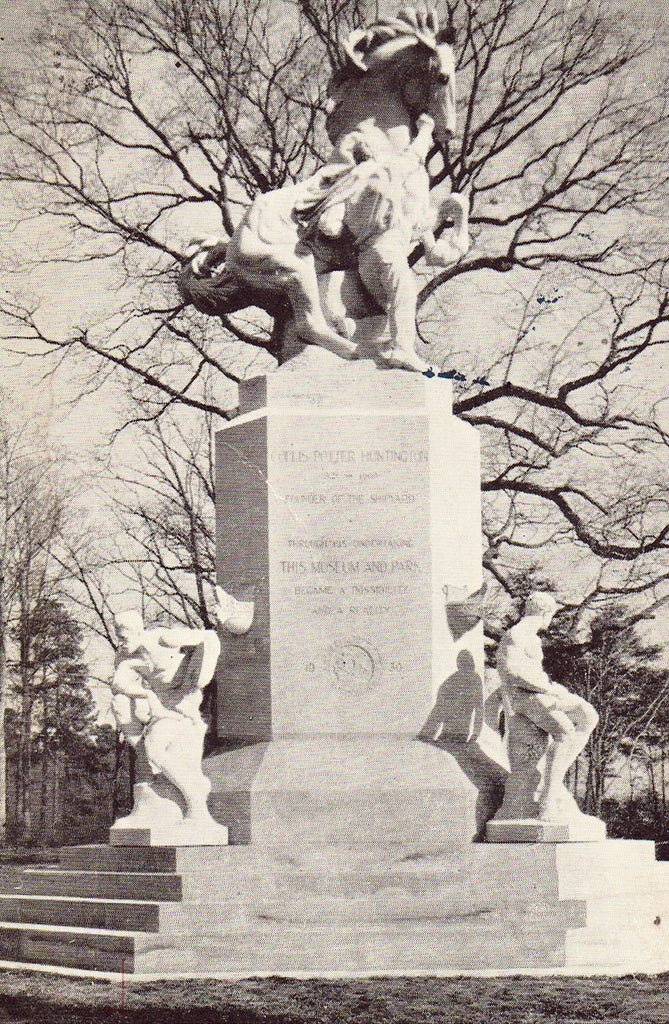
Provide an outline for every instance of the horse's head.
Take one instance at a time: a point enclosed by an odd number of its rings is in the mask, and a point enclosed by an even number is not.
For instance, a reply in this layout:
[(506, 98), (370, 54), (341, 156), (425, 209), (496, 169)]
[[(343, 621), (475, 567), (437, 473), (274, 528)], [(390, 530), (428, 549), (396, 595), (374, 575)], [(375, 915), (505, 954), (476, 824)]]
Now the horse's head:
[(369, 92), (374, 82), (378, 83), (375, 90), (386, 89), (390, 97), (399, 100), (414, 123), (421, 113), (428, 113), (435, 122), (434, 135), (439, 142), (446, 142), (455, 130), (456, 113), (455, 102), (455, 63), (453, 49), (454, 34), (450, 27), (440, 30), (435, 11), (424, 15), (412, 8), (403, 8), (396, 17), (381, 20), (368, 27), (351, 32), (343, 47), (346, 63), (330, 82), (330, 93), (336, 104), (342, 101), (354, 109), (356, 102), (356, 82), (360, 92)]

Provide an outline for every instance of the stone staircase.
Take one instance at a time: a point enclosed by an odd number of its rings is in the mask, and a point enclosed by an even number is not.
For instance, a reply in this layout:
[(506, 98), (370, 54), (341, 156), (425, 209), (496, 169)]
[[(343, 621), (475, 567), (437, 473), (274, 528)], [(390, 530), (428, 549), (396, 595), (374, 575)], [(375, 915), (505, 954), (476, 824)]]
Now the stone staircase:
[(617, 840), (595, 843), (531, 844), (451, 843), (437, 849), (392, 845), (272, 847), (253, 846), (160, 848), (94, 846), (65, 848), (57, 866), (3, 869), (0, 873), (0, 966), (23, 964), (142, 975), (385, 975), (537, 972), (575, 974), (653, 972), (669, 969), (669, 863), (655, 863), (653, 843)]

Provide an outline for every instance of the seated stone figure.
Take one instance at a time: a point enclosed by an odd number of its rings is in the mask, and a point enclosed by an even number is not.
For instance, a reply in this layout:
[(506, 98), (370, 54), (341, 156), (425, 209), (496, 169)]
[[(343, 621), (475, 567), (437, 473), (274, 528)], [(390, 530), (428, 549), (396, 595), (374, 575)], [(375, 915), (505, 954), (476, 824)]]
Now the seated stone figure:
[(580, 815), (573, 799), (563, 785), (564, 775), (584, 748), (598, 721), (598, 714), (586, 700), (550, 679), (542, 668), (543, 653), (539, 632), (548, 626), (559, 606), (550, 594), (536, 592), (528, 597), (523, 618), (503, 635), (497, 650), (497, 668), (502, 681), (507, 721), (511, 775), (506, 784), (504, 803), (495, 818), (538, 818), (544, 821), (560, 821)]
[[(174, 824), (185, 819), (192, 824), (217, 827), (206, 806), (211, 784), (202, 771), (201, 764), (206, 726), (199, 712), (203, 689), (212, 680), (220, 650), (220, 641), (213, 630), (183, 628), (147, 629), (139, 612), (128, 612), (116, 616), (114, 623), (119, 645), (116, 652), (114, 673), (110, 684), (113, 694), (111, 708), (119, 728), (138, 753), (138, 774), (142, 779), (135, 785), (133, 810), (129, 816), (115, 823), (115, 827), (142, 827)], [(217, 589), (217, 603), (213, 611), (224, 625), (241, 610), (248, 622), (247, 607)], [(179, 793), (183, 801), (184, 811), (154, 784), (157, 776), (163, 776)]]

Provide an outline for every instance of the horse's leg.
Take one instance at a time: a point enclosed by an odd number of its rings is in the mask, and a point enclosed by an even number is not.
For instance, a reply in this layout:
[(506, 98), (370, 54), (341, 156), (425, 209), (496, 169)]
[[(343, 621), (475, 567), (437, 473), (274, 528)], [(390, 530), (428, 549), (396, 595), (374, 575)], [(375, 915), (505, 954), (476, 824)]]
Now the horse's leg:
[[(357, 273), (339, 270), (321, 272), (317, 276), (321, 308), (329, 324), (340, 334), (349, 339), (353, 337), (356, 330), (358, 317), (370, 315), (367, 306), (369, 299), (366, 291), (361, 288)], [(351, 293), (351, 277), (357, 284), (353, 297)], [(362, 303), (364, 309), (359, 308)]]
[(417, 293), (414, 275), (402, 252), (393, 251), (392, 239), (379, 239), (359, 254), (358, 272), (365, 286), (376, 300), (387, 310), (390, 334), (390, 350), (384, 357), (390, 366), (423, 372), (429, 365), (416, 354), (414, 348), (416, 336), (415, 324)]
[(245, 221), (239, 226), (228, 245), (226, 267), (255, 286), (286, 294), (293, 309), (295, 333), (306, 342), (321, 346), (344, 358), (350, 358), (356, 353), (356, 346), (345, 337), (337, 333), (326, 321), (321, 305), (314, 257), (310, 250), (301, 244), (289, 225), (285, 225), (284, 237), (274, 241), (264, 241), (256, 229), (263, 221), (252, 205)]

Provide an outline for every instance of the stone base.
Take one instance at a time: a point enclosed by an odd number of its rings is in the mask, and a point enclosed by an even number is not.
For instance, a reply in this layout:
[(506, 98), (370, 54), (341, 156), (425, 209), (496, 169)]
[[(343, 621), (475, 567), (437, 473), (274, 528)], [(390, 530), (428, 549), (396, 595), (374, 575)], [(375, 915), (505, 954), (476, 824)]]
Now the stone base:
[(477, 739), (472, 741), (441, 740), (437, 743), (378, 736), (306, 739), (288, 738), (265, 743), (245, 744), (214, 753), (203, 761), (203, 769), (212, 782), (209, 809), (215, 819), (229, 827), (231, 844), (353, 844), (469, 842), (482, 836), (484, 825), (500, 804), (506, 772), (495, 758), (504, 756), (498, 736), (485, 726)]
[(565, 822), (544, 821), (539, 819), (504, 819), (489, 821), (486, 827), (486, 838), (488, 842), (511, 843), (553, 843), (576, 842), (599, 842), (606, 839), (606, 824), (593, 816), (581, 815), (580, 819), (575, 819)]
[(215, 822), (203, 823), (185, 821), (181, 823), (129, 828), (111, 826), (109, 837), (109, 841), (112, 846), (186, 847), (224, 846), (228, 844), (228, 828)]
[(576, 975), (666, 971), (669, 967), (669, 864), (655, 863), (652, 842), (614, 840), (597, 843), (494, 844), (476, 843), (342, 845), (238, 846), (200, 848), (92, 846), (62, 850), (60, 866), (18, 869), (0, 881), (0, 966), (64, 967), (74, 971), (108, 971), (137, 977), (278, 976), (325, 977), (543, 973)]

